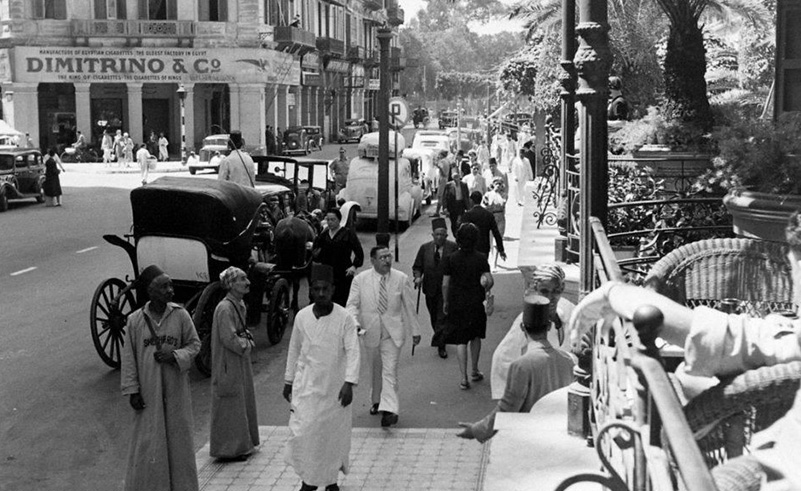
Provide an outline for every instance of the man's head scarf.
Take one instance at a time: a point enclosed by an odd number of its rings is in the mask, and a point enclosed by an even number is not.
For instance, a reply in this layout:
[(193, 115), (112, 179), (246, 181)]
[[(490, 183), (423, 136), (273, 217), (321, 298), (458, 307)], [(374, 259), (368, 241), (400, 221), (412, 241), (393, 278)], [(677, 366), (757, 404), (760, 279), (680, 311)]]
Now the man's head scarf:
[(531, 286), (536, 285), (543, 281), (554, 280), (560, 287), (564, 287), (565, 274), (563, 270), (559, 265), (552, 263), (547, 263), (537, 267), (532, 274), (531, 279)]
[(233, 284), (237, 277), (241, 275), (246, 277), (246, 273), (241, 269), (237, 267), (231, 266), (220, 273), (219, 277), (221, 284), (225, 290), (230, 290)]

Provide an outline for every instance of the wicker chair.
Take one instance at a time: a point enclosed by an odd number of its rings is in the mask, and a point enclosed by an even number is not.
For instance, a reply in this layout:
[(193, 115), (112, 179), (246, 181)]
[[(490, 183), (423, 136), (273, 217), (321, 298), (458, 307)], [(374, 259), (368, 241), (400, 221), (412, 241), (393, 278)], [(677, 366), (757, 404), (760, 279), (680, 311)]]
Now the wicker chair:
[[(658, 261), (646, 277), (645, 286), (691, 308), (702, 305), (730, 312), (739, 312), (761, 317), (769, 314), (796, 310), (792, 302), (792, 283), (786, 245), (749, 239), (726, 238), (703, 240), (682, 246)], [(752, 435), (773, 423), (790, 409), (801, 380), (801, 362), (793, 362), (749, 371), (726, 379), (693, 399), (685, 408), (685, 415), (708, 465), (712, 468), (746, 452)], [(718, 482), (720, 489), (732, 489), (727, 483), (740, 483), (742, 489), (753, 489), (742, 479), (731, 479), (731, 469), (742, 471), (743, 460), (738, 459), (731, 465), (718, 468), (715, 475), (724, 479)]]

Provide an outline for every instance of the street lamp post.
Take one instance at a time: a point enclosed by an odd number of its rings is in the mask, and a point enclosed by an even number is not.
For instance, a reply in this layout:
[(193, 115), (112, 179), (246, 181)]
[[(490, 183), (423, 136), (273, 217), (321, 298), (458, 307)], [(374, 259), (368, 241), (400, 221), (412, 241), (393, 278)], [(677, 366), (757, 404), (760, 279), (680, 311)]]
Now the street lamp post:
[(180, 157), (182, 165), (186, 163), (186, 131), (185, 112), (185, 108), (186, 90), (183, 84), (179, 84), (177, 91), (179, 97), (180, 103), (180, 118), (181, 140), (181, 153)]
[(380, 87), (378, 94), (379, 141), (377, 207), (377, 223), (376, 244), (388, 246), (390, 241), (389, 226), (389, 100), (388, 96), (390, 89), (389, 54), (389, 44), (394, 32), (389, 28), (383, 27), (378, 29), (377, 36), (380, 46)]

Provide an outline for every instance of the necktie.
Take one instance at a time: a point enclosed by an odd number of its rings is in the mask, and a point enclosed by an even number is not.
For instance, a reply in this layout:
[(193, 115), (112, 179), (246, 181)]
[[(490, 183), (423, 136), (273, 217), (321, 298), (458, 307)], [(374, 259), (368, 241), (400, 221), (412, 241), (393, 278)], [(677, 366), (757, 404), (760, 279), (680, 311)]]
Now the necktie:
[(378, 311), (380, 315), (386, 312), (388, 304), (388, 300), (386, 282), (386, 275), (382, 275), (380, 282)]
[(435, 247), (434, 258), (434, 263), (435, 265), (439, 265), (441, 257), (440, 256), (440, 251), (438, 247)]

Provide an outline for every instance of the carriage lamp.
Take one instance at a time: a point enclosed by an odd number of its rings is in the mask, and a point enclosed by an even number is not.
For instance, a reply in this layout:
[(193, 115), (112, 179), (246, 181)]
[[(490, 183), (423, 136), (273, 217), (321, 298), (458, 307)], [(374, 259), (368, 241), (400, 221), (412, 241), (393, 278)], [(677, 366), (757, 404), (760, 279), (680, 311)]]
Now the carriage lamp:
[(181, 140), (181, 152), (180, 156), (182, 164), (186, 165), (186, 133), (185, 110), (186, 88), (185, 90), (184, 84), (179, 84), (176, 92), (177, 92), (180, 102), (180, 118)]

